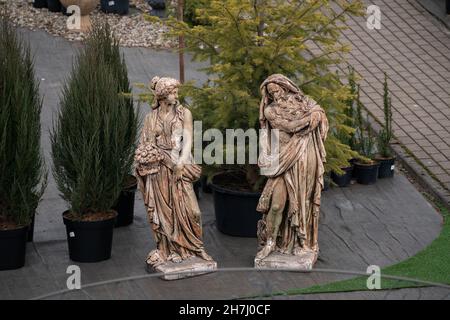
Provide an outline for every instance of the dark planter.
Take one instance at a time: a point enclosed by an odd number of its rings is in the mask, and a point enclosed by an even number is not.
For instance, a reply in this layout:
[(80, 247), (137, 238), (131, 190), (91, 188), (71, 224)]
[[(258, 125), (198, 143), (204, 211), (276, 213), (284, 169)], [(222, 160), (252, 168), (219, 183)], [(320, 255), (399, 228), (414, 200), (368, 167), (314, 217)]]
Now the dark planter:
[(39, 8), (37, 9), (43, 8), (47, 8), (47, 0), (34, 0), (33, 5), (34, 8)]
[(194, 191), (197, 199), (201, 198), (200, 197), (200, 192), (201, 184), (200, 180), (196, 181), (195, 181), (193, 185)]
[(366, 164), (358, 162), (356, 162), (355, 165), (354, 169), (356, 172), (356, 179), (359, 184), (368, 185), (375, 184), (377, 180), (379, 167), (379, 163), (375, 162), (371, 164)]
[(130, 176), (130, 180), (132, 178), (133, 183), (131, 183), (125, 188), (123, 190), (120, 195), (116, 205), (111, 209), (118, 213), (115, 226), (115, 228), (128, 226), (133, 223), (134, 219), (134, 215), (135, 195), (137, 188), (137, 181), (134, 176)]
[(90, 263), (108, 260), (111, 256), (113, 233), (116, 217), (101, 221), (91, 222), (74, 221), (66, 218), (67, 211), (63, 213), (63, 218), (66, 229), (69, 251), (70, 259), (75, 262)]
[(262, 215), (256, 211), (257, 204), (261, 195), (260, 193), (244, 192), (236, 191), (222, 187), (214, 183), (214, 179), (210, 186), (213, 191), (214, 204), (217, 228), (221, 232), (227, 235), (239, 237), (257, 237), (257, 225), (259, 220), (262, 219)]
[(54, 12), (61, 12), (62, 5), (61, 4), (59, 0), (47, 0), (47, 4), (49, 11)]
[(395, 168), (395, 162), (396, 158), (395, 157), (389, 158), (383, 158), (379, 157), (375, 159), (380, 163), (378, 164), (380, 164), (378, 176), (379, 179), (387, 178), (391, 178), (394, 176)]
[(125, 15), (129, 13), (129, 0), (101, 0), (101, 10), (106, 13), (111, 13), (116, 14)]
[(331, 183), (331, 178), (329, 173), (325, 173), (324, 176), (324, 186), (323, 191), (328, 191), (330, 189)]
[(28, 229), (27, 240), (29, 242), (33, 242), (34, 238), (34, 234), (35, 220), (35, 214), (33, 214), (32, 218), (31, 223)]
[(26, 245), (27, 241), (28, 230), (28, 226), (13, 230), (0, 231), (0, 270), (12, 270), (22, 268), (25, 264)]
[(334, 183), (339, 187), (345, 187), (349, 185), (350, 185), (352, 177), (353, 171), (353, 166), (345, 168), (340, 168), (345, 172), (343, 175), (339, 175), (334, 172), (331, 173), (331, 178)]
[(148, 4), (152, 7), (152, 9), (150, 13), (151, 15), (156, 16), (160, 18), (165, 18), (166, 14), (166, 5), (164, 0), (147, 0)]
[(147, 0), (148, 4), (151, 6), (153, 10), (164, 10), (166, 9), (166, 5), (165, 0)]
[(209, 185), (207, 180), (207, 176), (203, 175), (200, 180), (201, 182), (202, 192), (208, 194), (212, 193), (212, 191)]

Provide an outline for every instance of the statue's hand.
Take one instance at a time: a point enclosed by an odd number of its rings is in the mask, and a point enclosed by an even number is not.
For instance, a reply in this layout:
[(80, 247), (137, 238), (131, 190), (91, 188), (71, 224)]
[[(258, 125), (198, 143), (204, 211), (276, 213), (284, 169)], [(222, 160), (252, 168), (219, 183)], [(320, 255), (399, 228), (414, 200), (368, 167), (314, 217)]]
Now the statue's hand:
[(183, 175), (184, 165), (182, 164), (176, 164), (174, 168), (174, 177), (176, 181), (180, 181), (182, 179)]
[(312, 130), (316, 128), (319, 124), (322, 118), (320, 112), (314, 112), (311, 114), (310, 125), (310, 129)]

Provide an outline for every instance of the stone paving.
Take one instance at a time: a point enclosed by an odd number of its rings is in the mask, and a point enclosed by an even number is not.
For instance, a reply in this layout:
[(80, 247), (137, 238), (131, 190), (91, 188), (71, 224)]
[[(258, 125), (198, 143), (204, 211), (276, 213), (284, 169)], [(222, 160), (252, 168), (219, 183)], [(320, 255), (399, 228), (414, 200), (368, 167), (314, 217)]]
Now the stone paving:
[(361, 100), (371, 113), (379, 120), (383, 121), (383, 72), (387, 73), (392, 97), (393, 109), (394, 132), (400, 143), (406, 147), (432, 174), (439, 182), (444, 190), (447, 204), (450, 204), (450, 56), (450, 31), (415, 0), (365, 0), (366, 5), (373, 4), (379, 6), (381, 13), (381, 30), (368, 30), (365, 17), (351, 18), (347, 23), (350, 28), (344, 32), (343, 43), (351, 44), (352, 50), (349, 56), (349, 62), (363, 78), (361, 82)]
[[(365, 272), (369, 265), (387, 266), (407, 259), (426, 247), (439, 235), (442, 225), (442, 217), (399, 171), (394, 179), (383, 180), (372, 186), (354, 185), (348, 188), (334, 188), (324, 193), (321, 210), (320, 241), (321, 252), (316, 268), (350, 270)], [(252, 271), (220, 272), (175, 282), (168, 282), (155, 278), (124, 281), (53, 296), (52, 299), (225, 299), (264, 294), (325, 283), (350, 277), (341, 274), (316, 272), (309, 274), (301, 274), (278, 272), (263, 273)], [(67, 277), (66, 268), (74, 263), (68, 257), (65, 229), (60, 216), (67, 206), (59, 197), (53, 179), (50, 179), (44, 198), (38, 209), (36, 223), (35, 242), (28, 245), (27, 264), (21, 270), (0, 272), (0, 299), (27, 299), (65, 289)], [(98, 264), (80, 264), (83, 284), (145, 275), (144, 258), (155, 246), (146, 218), (145, 210), (141, 197), (137, 196), (135, 211), (136, 216), (135, 223), (129, 227), (116, 230), (114, 237), (112, 259)], [(24, 36), (29, 41), (36, 60), (36, 74), (41, 80), (40, 88), (44, 98), (44, 104), (42, 116), (44, 151), (50, 165), (48, 133), (54, 113), (58, 108), (58, 103), (63, 81), (69, 73), (73, 57), (79, 45), (51, 36), (41, 31), (24, 31)], [(252, 270), (257, 244), (255, 239), (229, 237), (220, 233), (216, 227), (211, 195), (202, 195), (200, 202), (203, 218), (205, 247), (222, 268), (246, 267)], [(154, 75), (177, 76), (177, 53), (138, 48), (123, 48), (132, 82), (146, 82)], [(448, 291), (435, 288), (420, 289), (409, 289), (407, 297), (448, 299)], [(193, 70), (199, 66), (190, 62), (187, 72), (188, 80), (202, 80), (205, 76)], [(360, 298), (396, 298), (395, 294), (362, 294)], [(330, 298), (344, 298), (350, 295), (335, 295)], [(322, 295), (308, 298), (327, 298)]]

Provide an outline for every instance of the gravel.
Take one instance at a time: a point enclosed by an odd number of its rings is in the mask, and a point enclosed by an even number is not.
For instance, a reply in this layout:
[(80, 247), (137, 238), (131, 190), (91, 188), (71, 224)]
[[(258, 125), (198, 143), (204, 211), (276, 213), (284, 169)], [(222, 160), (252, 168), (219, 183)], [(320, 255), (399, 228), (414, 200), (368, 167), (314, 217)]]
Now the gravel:
[[(149, 22), (144, 19), (144, 13), (149, 13), (151, 9), (145, 0), (135, 0), (130, 2), (130, 12), (127, 16), (122, 16), (114, 14), (106, 14), (100, 11), (99, 7), (90, 14), (91, 19), (107, 19), (119, 40), (121, 46), (128, 47), (149, 47), (161, 49), (167, 49), (174, 48), (177, 44), (177, 40), (166, 37), (168, 29), (162, 24)], [(60, 13), (49, 12), (48, 9), (35, 9), (30, 0), (0, 0), (0, 5), (7, 5), (15, 25), (33, 30), (41, 29), (55, 36), (60, 36), (72, 41), (81, 41), (85, 38), (86, 34), (82, 32), (68, 29), (67, 24), (68, 17)]]

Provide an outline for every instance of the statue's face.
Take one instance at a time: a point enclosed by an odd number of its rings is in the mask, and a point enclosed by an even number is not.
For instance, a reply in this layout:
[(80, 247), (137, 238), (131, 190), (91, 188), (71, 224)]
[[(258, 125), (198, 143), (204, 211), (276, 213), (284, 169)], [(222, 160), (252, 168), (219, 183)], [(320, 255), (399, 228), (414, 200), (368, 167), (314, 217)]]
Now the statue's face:
[(275, 101), (279, 100), (284, 94), (284, 92), (283, 88), (278, 85), (274, 83), (270, 83), (267, 87), (269, 93)]
[(166, 98), (167, 102), (170, 104), (175, 105), (178, 100), (178, 88), (176, 88), (172, 90), (171, 91)]

